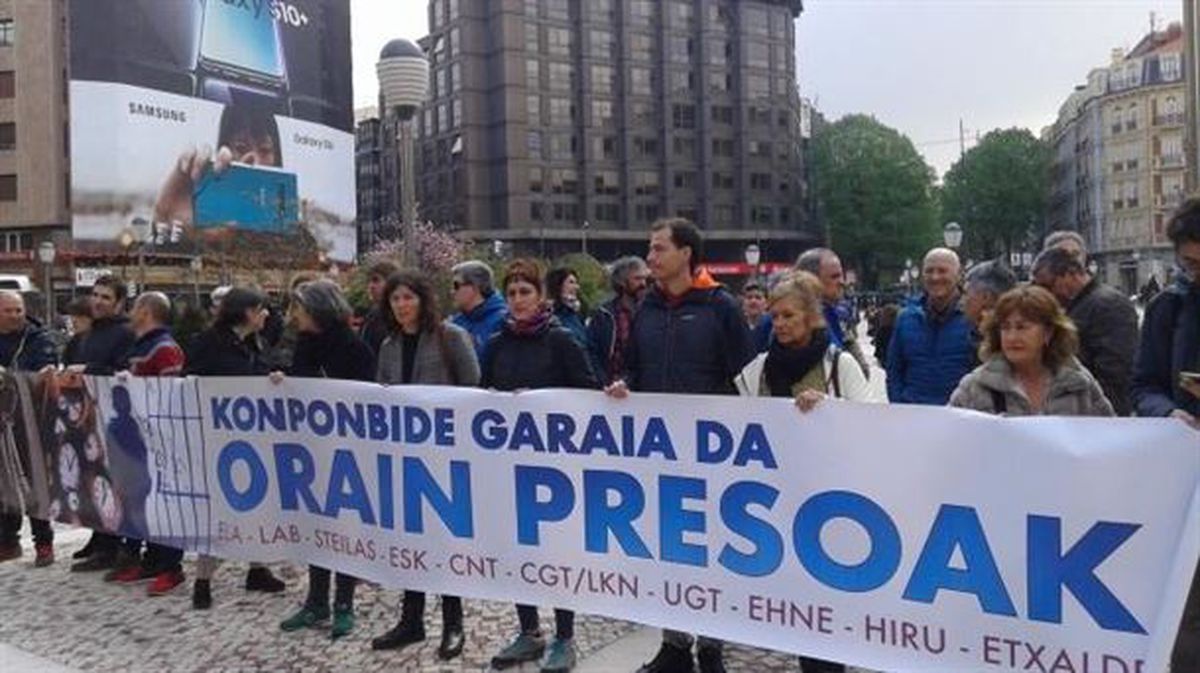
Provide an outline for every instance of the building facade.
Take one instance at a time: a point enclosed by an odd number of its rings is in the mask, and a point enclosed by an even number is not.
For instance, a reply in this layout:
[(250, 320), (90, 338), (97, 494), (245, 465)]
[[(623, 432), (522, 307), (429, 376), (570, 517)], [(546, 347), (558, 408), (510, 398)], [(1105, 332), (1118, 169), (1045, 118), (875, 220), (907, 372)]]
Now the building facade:
[(1055, 153), (1048, 224), (1051, 229), (1073, 229), (1085, 234), (1100, 274), (1105, 280), (1133, 294), (1153, 276), (1161, 286), (1173, 268), (1172, 250), (1165, 236), (1165, 223), (1184, 198), (1186, 170), (1194, 161), (1185, 153), (1186, 99), (1183, 56), (1184, 32), (1181, 24), (1176, 23), (1145, 36), (1132, 51), (1114, 50), (1109, 67), (1092, 71), (1087, 84), (1076, 89), (1060, 109), (1059, 118), (1047, 134)]
[(68, 235), (70, 189), (66, 68), (66, 12), (63, 0), (0, 0), (0, 268), (9, 273), (34, 274), (35, 250), (41, 241), (54, 238), (63, 243)]
[(789, 258), (814, 239), (806, 228), (801, 128), (802, 114), (796, 78), (794, 21), (803, 9), (800, 0), (430, 0), (430, 35), (421, 41), (431, 61), (432, 87), (419, 123), (417, 192), (424, 218), (462, 231), (475, 241), (510, 241), (517, 249), (549, 255), (585, 249), (602, 258), (644, 250), (648, 224), (662, 216), (686, 216), (706, 230), (711, 258), (741, 259), (746, 245), (759, 242), (766, 260)]
[(1185, 107), (1188, 115), (1187, 152), (1189, 159), (1188, 173), (1189, 179), (1189, 189), (1192, 194), (1200, 193), (1200, 0), (1184, 0), (1184, 32), (1185, 50), (1184, 67), (1187, 86), (1186, 98), (1188, 102)]

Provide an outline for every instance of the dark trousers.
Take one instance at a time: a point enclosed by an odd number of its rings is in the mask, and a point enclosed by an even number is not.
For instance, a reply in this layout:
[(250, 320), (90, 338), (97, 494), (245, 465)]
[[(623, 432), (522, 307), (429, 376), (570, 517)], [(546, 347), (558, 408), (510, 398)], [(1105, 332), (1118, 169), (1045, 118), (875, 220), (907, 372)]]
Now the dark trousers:
[(806, 657), (800, 657), (801, 669), (802, 673), (845, 673), (845, 666), (842, 664), (831, 662), (824, 660)]
[[(19, 537), (22, 524), (22, 515), (18, 513), (2, 512), (0, 516), (0, 546), (10, 546), (19, 544)], [(53, 544), (53, 531), (49, 521), (29, 517), (34, 544)]]
[[(443, 631), (462, 631), (463, 623), (463, 610), (461, 597), (442, 595), (442, 606)], [(426, 600), (425, 592), (407, 591), (403, 595), (402, 614), (402, 621), (423, 623)]]
[(121, 546), (121, 538), (110, 534), (97, 531), (94, 531), (88, 544), (92, 546), (92, 555), (115, 555)]
[(1193, 578), (1172, 655), (1171, 664), (1171, 671), (1200, 671), (1200, 566), (1198, 566)]
[(174, 572), (181, 572), (184, 552), (181, 550), (153, 543), (148, 543), (142, 561), (142, 567), (153, 573)]
[[(536, 606), (517, 604), (517, 610), (521, 631), (528, 634), (539, 633), (540, 629), (538, 610)], [(567, 610), (555, 609), (556, 632), (555, 637), (560, 640), (568, 640), (573, 638), (574, 632), (574, 612)]]
[[(320, 567), (309, 565), (309, 588), (306, 606), (315, 610), (327, 610), (329, 606), (330, 583), (331, 571)], [(334, 609), (352, 609), (357, 578), (337, 573), (335, 583)]]

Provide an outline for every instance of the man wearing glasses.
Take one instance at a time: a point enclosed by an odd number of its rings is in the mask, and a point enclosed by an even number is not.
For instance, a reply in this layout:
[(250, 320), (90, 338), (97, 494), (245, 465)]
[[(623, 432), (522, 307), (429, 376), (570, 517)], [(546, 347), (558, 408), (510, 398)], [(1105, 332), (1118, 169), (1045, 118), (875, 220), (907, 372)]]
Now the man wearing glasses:
[(479, 361), (483, 363), (490, 339), (499, 332), (507, 315), (507, 308), (504, 299), (494, 288), (494, 277), (491, 268), (482, 261), (471, 260), (453, 267), (453, 302), (457, 312), (451, 319), (452, 323), (466, 330), (470, 335)]

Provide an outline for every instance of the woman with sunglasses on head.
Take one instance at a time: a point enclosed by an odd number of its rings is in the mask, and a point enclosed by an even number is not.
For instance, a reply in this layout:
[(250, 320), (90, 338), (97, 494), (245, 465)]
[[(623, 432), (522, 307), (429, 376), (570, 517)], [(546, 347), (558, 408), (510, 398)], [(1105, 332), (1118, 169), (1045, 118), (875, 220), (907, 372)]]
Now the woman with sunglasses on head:
[[(186, 374), (201, 376), (260, 376), (269, 373), (269, 367), (264, 357), (258, 335), (265, 323), (268, 313), (266, 296), (258, 290), (245, 287), (232, 287), (222, 299), (214, 324), (195, 338), (186, 360)], [(193, 589), (193, 608), (208, 609), (212, 606), (211, 579), (219, 561), (211, 556), (201, 555), (196, 566), (196, 579)], [(273, 575), (265, 565), (252, 563), (245, 582), (245, 590), (279, 594), (285, 589), (284, 583)]]
[[(288, 371), (289, 376), (354, 381), (374, 381), (375, 356), (371, 349), (350, 326), (351, 308), (337, 285), (329, 280), (316, 280), (298, 285), (292, 295), (290, 318), (297, 333), (295, 348)], [(308, 594), (301, 609), (279, 624), (282, 630), (290, 632), (322, 624), (331, 618), (330, 599), (331, 570), (310, 564)], [(336, 576), (330, 631), (331, 638), (336, 639), (349, 634), (354, 625), (353, 602), (357, 578), (338, 572)], [(279, 383), (283, 378), (281, 372), (272, 372), (272, 380)]]
[[(599, 389), (601, 384), (592, 370), (585, 350), (566, 329), (560, 326), (545, 298), (542, 273), (538, 264), (532, 260), (518, 259), (509, 264), (504, 272), (503, 287), (509, 314), (501, 331), (489, 343), (483, 369), (483, 387), (501, 391), (516, 391), (549, 388)], [(517, 605), (521, 631), (515, 640), (492, 659), (491, 667), (501, 670), (541, 659), (540, 672), (545, 673), (564, 673), (573, 669), (577, 658), (573, 641), (574, 613), (566, 610), (555, 610), (556, 637), (548, 648), (540, 628), (537, 607), (528, 605)]]
[[(424, 275), (413, 271), (400, 271), (387, 278), (381, 296), (378, 312), (387, 335), (381, 344), (376, 375), (376, 381), (386, 384), (443, 385), (476, 387), (480, 380), (480, 370), (470, 334), (465, 329), (443, 322), (435, 291)], [(425, 640), (424, 615), (426, 596), (424, 592), (406, 591), (403, 598), (400, 621), (391, 630), (371, 641), (374, 650), (398, 649)], [(459, 657), (464, 646), (463, 613), (461, 597), (442, 595), (442, 636), (437, 656), (444, 661)]]

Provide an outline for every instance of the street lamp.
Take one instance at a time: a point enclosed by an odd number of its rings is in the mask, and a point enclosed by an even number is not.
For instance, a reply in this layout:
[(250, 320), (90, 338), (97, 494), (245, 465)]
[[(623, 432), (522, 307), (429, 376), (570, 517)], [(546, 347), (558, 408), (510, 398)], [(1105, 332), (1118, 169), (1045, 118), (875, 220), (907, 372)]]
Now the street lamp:
[(962, 228), (957, 222), (951, 222), (945, 225), (943, 232), (944, 242), (947, 247), (953, 250), (957, 250), (961, 245), (964, 233)]
[(911, 258), (905, 258), (905, 269), (904, 278), (906, 279), (906, 283), (908, 287), (908, 294), (912, 294), (914, 275), (914, 264)]
[(759, 271), (759, 265), (761, 261), (761, 250), (758, 245), (752, 243), (745, 248), (744, 257), (746, 264), (752, 268), (750, 274), (752, 279), (757, 278)]
[(193, 293), (194, 305), (198, 308), (200, 307), (199, 276), (203, 268), (202, 256), (196, 255), (190, 260), (189, 264), (193, 278)]
[(54, 304), (54, 294), (52, 284), (52, 267), (55, 261), (57, 253), (55, 244), (50, 240), (45, 240), (39, 245), (37, 253), (44, 270), (44, 290), (46, 295), (45, 304), (45, 323), (48, 328), (53, 328)]
[(132, 229), (138, 248), (139, 288), (139, 292), (144, 291), (146, 284), (145, 251), (145, 245), (150, 240), (151, 230), (151, 223), (146, 219), (141, 217), (133, 218), (132, 225)]

